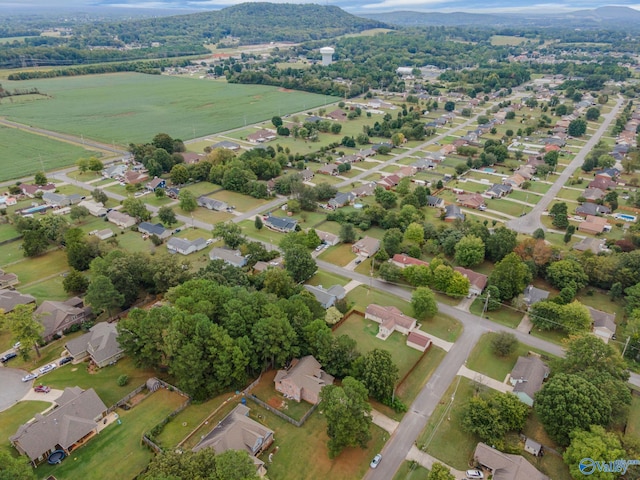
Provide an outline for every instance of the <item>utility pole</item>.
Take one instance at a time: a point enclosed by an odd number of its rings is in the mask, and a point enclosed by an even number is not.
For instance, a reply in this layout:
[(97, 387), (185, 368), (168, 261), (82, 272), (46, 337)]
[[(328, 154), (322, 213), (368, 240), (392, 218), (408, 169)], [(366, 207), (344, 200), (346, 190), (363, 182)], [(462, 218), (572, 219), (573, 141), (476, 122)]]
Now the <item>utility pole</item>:
[(630, 336), (628, 336), (622, 353), (622, 357), (624, 357), (627, 348), (630, 341)]
[(490, 294), (488, 290), (487, 293), (484, 306), (483, 308), (482, 315), (480, 315), (484, 318), (486, 312), (488, 307), (488, 302), (490, 298)]

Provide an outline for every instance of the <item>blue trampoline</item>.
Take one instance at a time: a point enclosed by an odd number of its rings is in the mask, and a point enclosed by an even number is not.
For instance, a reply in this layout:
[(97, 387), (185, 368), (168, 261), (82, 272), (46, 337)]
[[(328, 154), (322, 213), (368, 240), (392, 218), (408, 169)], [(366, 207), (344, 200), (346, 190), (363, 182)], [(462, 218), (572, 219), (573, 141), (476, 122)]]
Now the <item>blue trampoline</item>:
[(48, 459), (48, 463), (51, 465), (59, 464), (66, 457), (66, 453), (62, 450), (55, 450), (49, 455)]

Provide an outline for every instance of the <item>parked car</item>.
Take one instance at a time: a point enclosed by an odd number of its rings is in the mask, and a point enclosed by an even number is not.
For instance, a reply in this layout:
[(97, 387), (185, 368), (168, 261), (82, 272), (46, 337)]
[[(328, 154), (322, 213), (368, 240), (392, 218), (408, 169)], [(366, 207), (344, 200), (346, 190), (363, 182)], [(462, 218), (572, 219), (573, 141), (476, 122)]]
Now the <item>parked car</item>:
[(465, 473), (466, 478), (472, 480), (481, 479), (485, 478), (483, 474), (480, 470), (474, 469), (471, 470), (467, 470)]
[(59, 362), (59, 366), (62, 366), (72, 361), (73, 359), (74, 358), (70, 356), (62, 358)]
[(40, 393), (48, 393), (52, 390), (51, 389), (49, 386), (39, 385), (35, 387), (34, 386), (34, 391)]
[(21, 342), (17, 342), (13, 345), (13, 349), (15, 350), (19, 350), (21, 347)]
[(0, 361), (1, 363), (5, 363), (12, 359), (17, 357), (17, 353), (13, 352), (10, 352), (0, 357)]
[(382, 455), (381, 454), (377, 454), (373, 459), (370, 464), (370, 467), (374, 469), (378, 466), (381, 461), (382, 457)]
[(51, 363), (40, 368), (39, 370), (40, 374), (44, 374), (49, 372), (55, 369), (58, 366), (54, 363)]
[(30, 373), (22, 377), (22, 382), (26, 382), (37, 378), (39, 374), (35, 373)]

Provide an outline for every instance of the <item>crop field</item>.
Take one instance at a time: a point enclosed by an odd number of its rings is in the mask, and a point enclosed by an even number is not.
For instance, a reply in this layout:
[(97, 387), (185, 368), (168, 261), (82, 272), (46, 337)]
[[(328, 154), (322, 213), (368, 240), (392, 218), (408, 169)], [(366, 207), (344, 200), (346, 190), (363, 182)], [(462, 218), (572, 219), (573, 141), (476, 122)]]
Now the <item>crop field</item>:
[[(0, 126), (0, 148), (4, 154), (0, 158), (0, 181), (10, 180), (30, 175), (42, 170), (49, 171), (74, 164), (77, 159), (97, 154), (74, 145), (43, 136), (26, 132), (15, 128)], [(2, 111), (8, 106), (3, 104)]]
[(10, 89), (36, 87), (50, 98), (15, 105), (3, 104), (3, 113), (7, 118), (23, 123), (116, 144), (127, 145), (131, 142), (146, 142), (159, 132), (165, 132), (176, 138), (189, 139), (222, 131), (265, 120), (280, 112), (283, 114), (313, 108), (328, 102), (326, 96), (293, 91), (285, 91), (276, 87), (245, 85), (234, 85), (197, 79), (127, 73), (65, 78), (43, 79), (16, 82), (4, 81), (3, 86)]

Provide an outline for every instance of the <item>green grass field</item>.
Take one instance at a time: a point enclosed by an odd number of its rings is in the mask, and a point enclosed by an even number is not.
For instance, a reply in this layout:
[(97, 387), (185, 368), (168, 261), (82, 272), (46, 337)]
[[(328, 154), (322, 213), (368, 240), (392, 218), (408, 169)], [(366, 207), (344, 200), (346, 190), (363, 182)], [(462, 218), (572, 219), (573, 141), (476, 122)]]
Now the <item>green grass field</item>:
[(269, 119), (274, 115), (310, 109), (326, 103), (326, 96), (293, 91), (284, 91), (275, 87), (229, 84), (196, 79), (128, 73), (22, 81), (18, 82), (5, 81), (2, 86), (8, 89), (36, 87), (50, 98), (19, 104), (3, 104), (3, 115), (10, 119), (27, 124), (125, 146), (132, 142), (146, 142), (159, 132), (165, 132), (176, 138), (189, 139), (218, 132)]
[(51, 405), (49, 402), (39, 401), (22, 401), (12, 406), (11, 408), (0, 413), (0, 437), (2, 440), (0, 443), (0, 451), (4, 451), (8, 452), (12, 455), (17, 456), (17, 452), (10, 444), (8, 440), (10, 436), (15, 434), (19, 426), (33, 418), (36, 413), (40, 413)]
[(393, 478), (396, 480), (425, 480), (430, 471), (414, 462), (404, 461), (400, 467)]
[[(0, 162), (0, 181), (19, 178), (30, 175), (42, 170), (49, 171), (73, 164), (81, 157), (100, 156), (95, 152), (91, 152), (80, 147), (48, 137), (31, 133), (21, 130), (0, 125), (0, 146), (3, 152)], [(1, 108), (3, 113), (7, 105), (3, 104)]]

